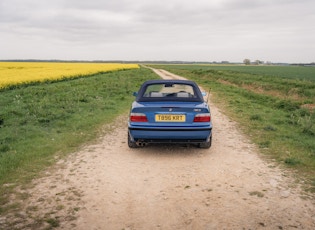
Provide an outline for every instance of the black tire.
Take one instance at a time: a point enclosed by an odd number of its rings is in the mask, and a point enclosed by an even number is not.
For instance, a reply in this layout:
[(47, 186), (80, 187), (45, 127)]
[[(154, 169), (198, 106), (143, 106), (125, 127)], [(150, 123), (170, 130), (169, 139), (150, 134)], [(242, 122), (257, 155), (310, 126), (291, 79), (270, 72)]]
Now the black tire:
[(136, 142), (131, 141), (131, 139), (128, 131), (128, 147), (131, 148), (138, 148), (138, 144), (137, 146)]
[(209, 149), (211, 147), (212, 143), (212, 135), (209, 140), (209, 141), (202, 143), (199, 144), (199, 148)]

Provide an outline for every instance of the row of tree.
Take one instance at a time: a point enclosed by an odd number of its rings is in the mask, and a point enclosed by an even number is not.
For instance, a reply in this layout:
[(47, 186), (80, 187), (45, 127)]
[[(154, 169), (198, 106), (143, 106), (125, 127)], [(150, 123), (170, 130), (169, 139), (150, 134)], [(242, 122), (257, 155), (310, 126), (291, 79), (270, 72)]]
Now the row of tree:
[[(252, 63), (250, 59), (244, 59), (243, 62), (245, 65), (252, 65), (250, 64), (258, 65), (265, 64), (265, 63), (265, 62), (260, 60), (256, 60), (253, 62)], [(266, 64), (272, 64), (272, 63), (268, 61), (269, 62), (266, 62)]]

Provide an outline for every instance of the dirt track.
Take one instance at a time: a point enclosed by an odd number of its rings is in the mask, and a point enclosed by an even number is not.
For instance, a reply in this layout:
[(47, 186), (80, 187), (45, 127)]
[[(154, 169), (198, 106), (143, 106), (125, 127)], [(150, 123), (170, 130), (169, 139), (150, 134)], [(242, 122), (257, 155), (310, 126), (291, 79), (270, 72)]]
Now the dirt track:
[[(314, 199), (301, 199), (301, 191), (289, 174), (273, 164), (259, 157), (258, 150), (249, 139), (238, 131), (237, 124), (221, 113), (219, 109), (210, 103), (214, 127), (213, 132), (213, 146), (209, 149), (199, 149), (194, 146), (170, 145), (152, 145), (139, 149), (129, 149), (127, 145), (127, 115), (117, 118), (116, 122), (110, 125), (110, 134), (104, 135), (96, 144), (84, 147), (81, 151), (73, 154), (65, 160), (59, 162), (55, 168), (48, 171), (46, 176), (34, 182), (35, 186), (27, 192), (33, 195), (26, 201), (25, 211), (20, 213), (21, 222), (20, 226), (30, 223), (29, 228), (43, 228), (49, 224), (43, 225), (40, 220), (48, 220), (51, 226), (55, 223), (58, 229), (222, 229), (315, 229), (315, 208)], [(166, 78), (176, 78), (172, 74), (156, 70)], [(33, 223), (37, 217), (38, 225)]]

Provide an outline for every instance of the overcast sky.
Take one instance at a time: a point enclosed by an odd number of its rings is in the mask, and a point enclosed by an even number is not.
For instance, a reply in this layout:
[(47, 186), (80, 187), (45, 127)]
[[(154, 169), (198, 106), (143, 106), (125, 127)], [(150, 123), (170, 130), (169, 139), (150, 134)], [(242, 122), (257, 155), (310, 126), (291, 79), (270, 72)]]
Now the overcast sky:
[(315, 0), (309, 0), (0, 0), (0, 59), (52, 59), (75, 60), (148, 60), (155, 61), (159, 60), (172, 61), (178, 60), (185, 61), (219, 61), (242, 62), (245, 58), (275, 62), (304, 63), (315, 62)]

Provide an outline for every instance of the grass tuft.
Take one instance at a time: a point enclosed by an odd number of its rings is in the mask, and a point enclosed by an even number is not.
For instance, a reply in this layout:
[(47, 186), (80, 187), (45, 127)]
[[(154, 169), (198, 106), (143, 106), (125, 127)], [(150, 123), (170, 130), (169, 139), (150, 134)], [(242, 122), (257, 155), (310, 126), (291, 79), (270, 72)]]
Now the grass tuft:
[(283, 161), (288, 165), (290, 166), (294, 166), (302, 163), (301, 162), (299, 159), (293, 158), (287, 158)]
[(254, 114), (250, 116), (250, 120), (260, 120), (261, 122), (262, 118), (261, 115), (258, 114)]

